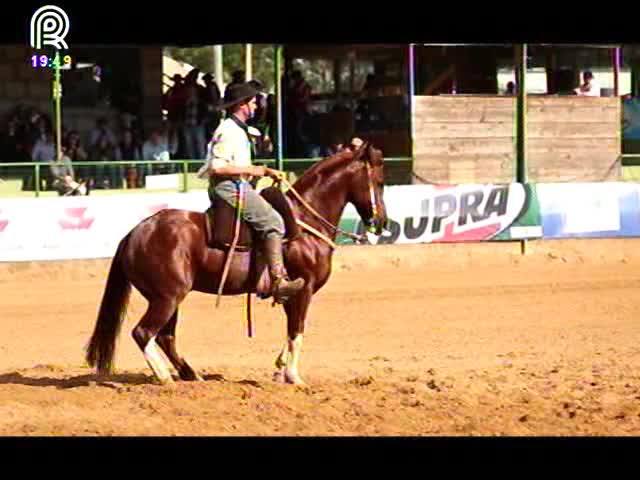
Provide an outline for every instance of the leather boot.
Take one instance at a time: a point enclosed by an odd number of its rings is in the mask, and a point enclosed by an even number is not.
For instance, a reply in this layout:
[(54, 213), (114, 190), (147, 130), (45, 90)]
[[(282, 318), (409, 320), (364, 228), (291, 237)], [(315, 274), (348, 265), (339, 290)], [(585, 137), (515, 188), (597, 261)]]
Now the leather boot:
[(287, 278), (287, 273), (284, 264), (282, 250), (282, 239), (278, 237), (269, 237), (264, 242), (264, 251), (268, 262), (270, 275), (272, 283), (272, 295), (276, 303), (286, 303), (289, 299), (300, 291), (305, 286), (305, 280), (301, 278), (292, 281)]

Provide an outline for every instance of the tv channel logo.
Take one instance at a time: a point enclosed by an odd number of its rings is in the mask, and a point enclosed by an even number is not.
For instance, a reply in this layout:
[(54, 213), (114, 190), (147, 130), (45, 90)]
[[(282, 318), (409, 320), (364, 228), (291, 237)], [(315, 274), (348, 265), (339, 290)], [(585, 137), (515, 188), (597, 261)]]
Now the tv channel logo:
[(41, 49), (45, 46), (52, 46), (59, 50), (70, 48), (64, 40), (70, 30), (70, 21), (68, 16), (62, 8), (52, 5), (47, 5), (38, 9), (31, 18), (30, 27), (30, 44), (33, 49)]

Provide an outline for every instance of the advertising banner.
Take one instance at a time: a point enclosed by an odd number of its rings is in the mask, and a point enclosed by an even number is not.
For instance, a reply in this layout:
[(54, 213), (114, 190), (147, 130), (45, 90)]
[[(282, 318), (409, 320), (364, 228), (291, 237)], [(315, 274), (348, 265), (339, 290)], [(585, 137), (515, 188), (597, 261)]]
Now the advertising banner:
[[(376, 244), (396, 244), (447, 242), (471, 242), (495, 240), (509, 240), (541, 237), (540, 215), (534, 186), (518, 184), (494, 185), (479, 185), (470, 184), (453, 186), (419, 185), (389, 187), (385, 189), (384, 197), (388, 215), (390, 236), (378, 237)], [(354, 208), (348, 205), (341, 220), (341, 228), (348, 232), (363, 233), (364, 227)], [(349, 238), (339, 238), (339, 243), (354, 243)]]

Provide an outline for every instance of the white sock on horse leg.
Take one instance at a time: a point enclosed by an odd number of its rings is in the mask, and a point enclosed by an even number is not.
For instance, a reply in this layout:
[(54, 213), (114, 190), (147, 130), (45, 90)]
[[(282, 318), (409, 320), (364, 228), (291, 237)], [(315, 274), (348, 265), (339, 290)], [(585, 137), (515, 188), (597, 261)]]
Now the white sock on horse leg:
[(172, 378), (168, 367), (162, 356), (155, 340), (155, 335), (148, 342), (144, 350), (144, 356), (148, 364), (158, 379), (162, 384), (172, 382)]
[(288, 370), (290, 374), (297, 376), (298, 374), (298, 365), (300, 358), (303, 340), (303, 334), (298, 334), (293, 340), (289, 340), (289, 350), (291, 353), (291, 357), (290, 361), (288, 365)]

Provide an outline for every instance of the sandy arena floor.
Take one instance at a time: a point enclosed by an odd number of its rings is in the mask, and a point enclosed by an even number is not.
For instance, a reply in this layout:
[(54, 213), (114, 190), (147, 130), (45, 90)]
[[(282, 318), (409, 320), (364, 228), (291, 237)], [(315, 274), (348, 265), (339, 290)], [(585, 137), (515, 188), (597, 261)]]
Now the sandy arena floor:
[(640, 435), (640, 240), (530, 242), (527, 255), (521, 257), (518, 244), (434, 245), (342, 248), (336, 253), (333, 276), (311, 305), (300, 370), (309, 387), (299, 388), (272, 382), (273, 363), (285, 336), (284, 312), (264, 301), (257, 303), (256, 338), (247, 339), (242, 298), (224, 298), (221, 310), (214, 309), (214, 297), (192, 292), (182, 307), (177, 337), (179, 350), (205, 377), (205, 383), (180, 382), (172, 389), (152, 384), (151, 373), (129, 334), (146, 306), (136, 291), (118, 345), (115, 374), (107, 379), (97, 378), (83, 362), (83, 348), (93, 328), (109, 261), (26, 264), (0, 264), (0, 435)]

